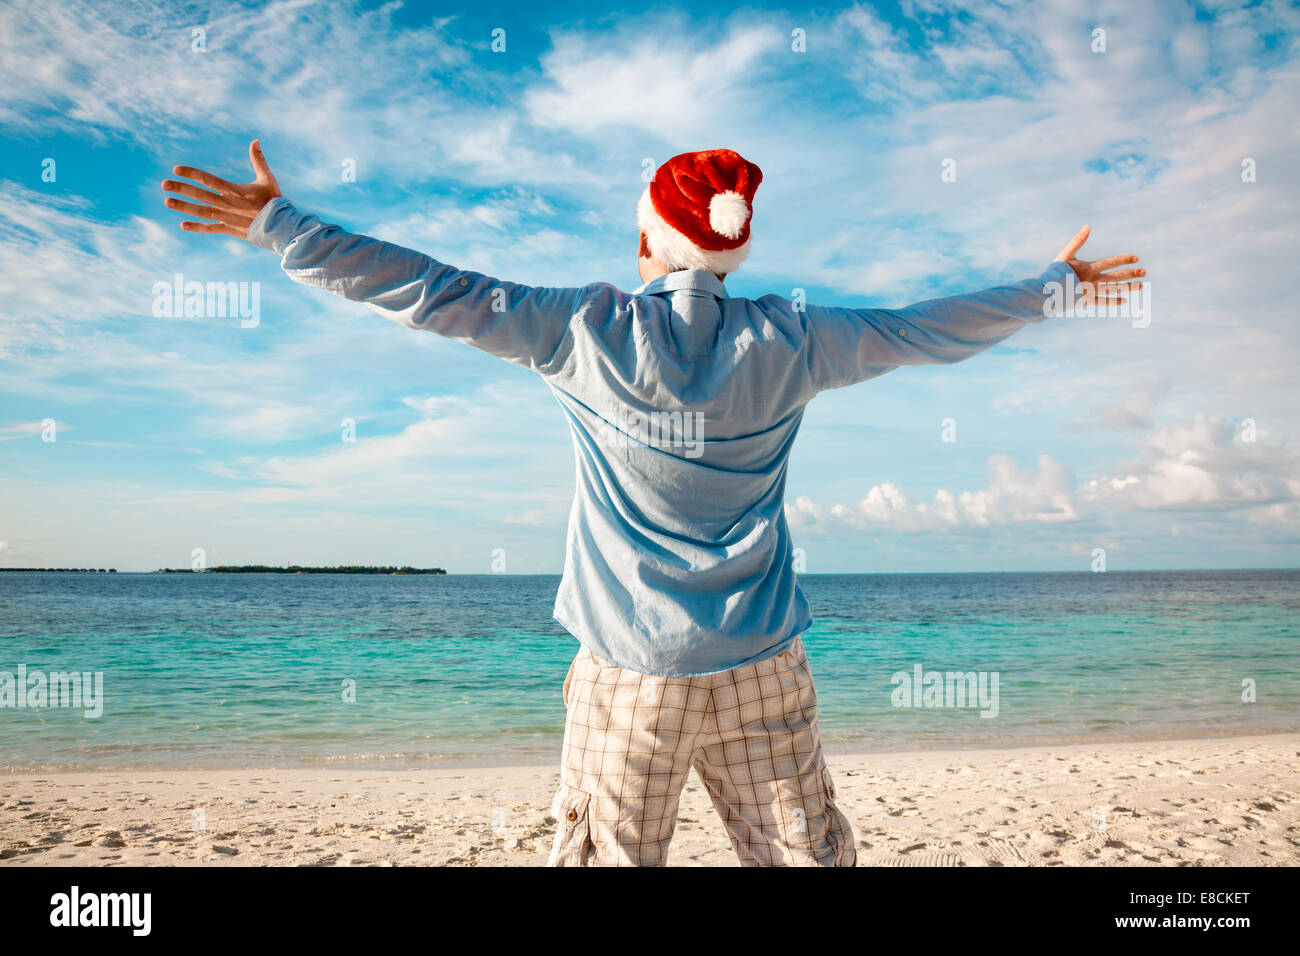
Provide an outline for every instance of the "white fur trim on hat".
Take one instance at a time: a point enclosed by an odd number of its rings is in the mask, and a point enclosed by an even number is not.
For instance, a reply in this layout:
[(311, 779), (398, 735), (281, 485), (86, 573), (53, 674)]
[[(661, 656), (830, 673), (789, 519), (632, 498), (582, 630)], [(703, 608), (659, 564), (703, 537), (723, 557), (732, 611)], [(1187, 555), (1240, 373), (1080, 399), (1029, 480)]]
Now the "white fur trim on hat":
[[(661, 218), (655, 210), (647, 187), (638, 201), (637, 212), (638, 227), (646, 234), (650, 250), (654, 257), (671, 270), (699, 269), (720, 274), (728, 274), (737, 270), (748, 254), (752, 238), (733, 250), (705, 250), (696, 245)], [(717, 208), (727, 209), (727, 200), (719, 207), (714, 205), (720, 197), (726, 195), (735, 196), (744, 207), (744, 199), (734, 193), (721, 193), (714, 196), (710, 206), (711, 225)], [(722, 235), (728, 235), (713, 224), (713, 228)], [(738, 235), (741, 228), (736, 228), (730, 237)], [(745, 206), (745, 218), (749, 211)], [(742, 229), (745, 220), (739, 224)]]

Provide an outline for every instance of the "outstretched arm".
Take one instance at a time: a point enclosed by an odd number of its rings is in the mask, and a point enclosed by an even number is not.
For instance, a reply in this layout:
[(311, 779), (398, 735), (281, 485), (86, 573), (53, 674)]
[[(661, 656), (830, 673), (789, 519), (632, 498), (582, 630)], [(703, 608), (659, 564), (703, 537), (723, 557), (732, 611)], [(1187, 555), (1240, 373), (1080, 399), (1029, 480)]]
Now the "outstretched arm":
[(456, 269), (415, 251), (367, 236), (353, 234), (298, 209), (282, 196), (257, 140), (250, 144), (250, 159), (256, 175), (252, 183), (236, 185), (204, 171), (184, 166), (174, 167), (175, 174), (196, 181), (207, 189), (168, 179), (162, 189), (200, 202), (168, 197), (167, 206), (211, 222), (182, 222), (186, 230), (241, 238), (282, 255), (282, 268), (292, 279), (365, 304), (381, 314), (410, 327), (429, 330), (476, 347), (518, 365), (545, 372), (562, 360), (562, 346), (584, 290), (577, 288), (534, 288)]
[(810, 369), (817, 389), (837, 388), (872, 378), (899, 366), (959, 362), (995, 345), (1026, 325), (1046, 318), (1050, 283), (1065, 284), (1072, 279), (1083, 290), (1086, 304), (1124, 304), (1124, 292), (1140, 285), (1146, 270), (1135, 268), (1112, 271), (1137, 262), (1138, 256), (1119, 256), (1091, 262), (1075, 258), (1090, 232), (1085, 225), (1040, 276), (974, 293), (929, 300), (900, 309), (855, 309), (808, 306), (806, 319)]

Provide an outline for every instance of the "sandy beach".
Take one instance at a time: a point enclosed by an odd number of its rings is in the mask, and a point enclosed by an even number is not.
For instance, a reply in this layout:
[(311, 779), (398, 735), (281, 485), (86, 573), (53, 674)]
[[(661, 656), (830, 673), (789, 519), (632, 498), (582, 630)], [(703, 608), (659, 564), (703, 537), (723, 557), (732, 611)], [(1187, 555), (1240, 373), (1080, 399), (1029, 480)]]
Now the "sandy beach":
[[(853, 824), (861, 866), (1227, 865), (1296, 865), (1300, 860), (1300, 733), (1236, 738), (829, 757), (841, 806)], [(548, 807), (559, 775), (552, 767), (398, 770), (289, 769), (283, 770), (158, 770), (5, 774), (0, 779), (0, 859), (4, 865), (375, 865), (544, 866), (555, 824)], [(692, 774), (682, 799), (671, 865), (736, 866), (724, 831), (698, 779)]]

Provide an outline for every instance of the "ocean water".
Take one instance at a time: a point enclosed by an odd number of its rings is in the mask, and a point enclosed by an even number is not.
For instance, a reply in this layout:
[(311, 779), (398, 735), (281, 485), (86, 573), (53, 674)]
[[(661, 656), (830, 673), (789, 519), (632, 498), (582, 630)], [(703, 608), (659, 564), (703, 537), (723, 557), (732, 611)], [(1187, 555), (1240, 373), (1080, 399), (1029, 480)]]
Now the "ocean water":
[[(560, 687), (578, 643), (549, 617), (558, 576), (393, 576), (68, 574), (0, 573), (0, 672), (103, 672), (103, 715), (88, 719), (80, 709), (0, 706), (0, 768), (475, 764), (557, 761), (565, 716)], [(1073, 574), (808, 575), (800, 578), (816, 620), (803, 639), (819, 691), (821, 725), (827, 750), (842, 752), (1224, 735), (1300, 729), (1300, 570)], [(974, 673), (985, 678), (985, 701), (932, 698), (929, 706), (900, 706), (897, 673), (916, 674)], [(996, 676), (996, 717), (987, 714)]]

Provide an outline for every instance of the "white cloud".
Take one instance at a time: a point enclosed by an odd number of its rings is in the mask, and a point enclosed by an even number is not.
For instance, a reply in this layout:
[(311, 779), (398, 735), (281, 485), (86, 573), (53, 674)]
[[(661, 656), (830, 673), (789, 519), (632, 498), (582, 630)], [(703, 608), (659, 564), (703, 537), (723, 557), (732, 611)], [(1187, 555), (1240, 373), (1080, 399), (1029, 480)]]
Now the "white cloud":
[[(540, 400), (539, 384), (529, 381), (527, 387), (488, 385), (468, 395), (408, 396), (402, 403), (419, 416), (396, 431), (382, 432), (379, 425), (359, 420), (354, 442), (339, 442), (296, 454), (242, 455), (233, 459), (206, 462), (204, 469), (234, 482), (208, 498), (246, 499), (251, 502), (331, 502), (362, 507), (437, 504), (469, 512), (497, 514), (501, 520), (519, 521), (519, 514), (534, 515), (525, 523), (536, 523), (536, 514), (545, 513), (562, 522), (572, 486), (572, 469), (566, 456), (554, 454), (557, 448), (566, 448), (567, 433), (557, 405)], [(506, 488), (497, 479), (503, 473), (528, 473), (528, 483)], [(511, 429), (518, 429), (527, 438), (515, 437)]]
[[(7, 426), (0, 426), (0, 441), (7, 441), (36, 436), (42, 433), (47, 427), (46, 422), (29, 422), (25, 423), (17, 423)], [(61, 422), (55, 422), (56, 432), (69, 430), (72, 426)]]
[[(6, 305), (7, 351), (13, 352), (32, 347), (48, 350), (65, 330), (64, 322), (93, 322), (111, 316), (150, 316), (154, 282), (171, 280), (170, 263), (180, 247), (179, 236), (164, 232), (159, 223), (133, 216), (118, 224), (98, 220), (87, 200), (58, 193), (45, 193), (0, 180), (0, 296)], [(231, 271), (228, 258), (224, 270)]]
[(1097, 404), (1091, 410), (1098, 424), (1104, 428), (1117, 430), (1130, 429), (1149, 429), (1153, 426), (1149, 417), (1169, 388), (1168, 381), (1154, 380), (1135, 384), (1130, 390), (1125, 400), (1118, 404)]
[[(0, 124), (20, 130), (48, 131), (52, 126), (85, 137), (125, 136), (154, 149), (193, 148), (196, 116), (206, 135), (218, 129), (238, 136), (260, 134), (281, 181), (337, 189), (343, 160), (355, 160), (359, 182), (373, 182), (394, 174), (406, 180), (454, 174), (473, 180), (567, 182), (586, 175), (561, 149), (539, 150), (520, 141), (516, 111), (481, 107), (481, 71), (472, 67), (472, 40), (458, 37), (446, 17), (398, 24), (398, 3), (363, 9), (352, 5), (283, 0), (196, 13), (183, 6), (121, 7), (65, 1), (54, 3), (17, 2), (0, 8)], [(206, 31), (206, 53), (192, 49), (192, 29)], [(238, 165), (229, 175), (247, 171), (245, 154), (238, 150), (226, 160)], [(221, 157), (204, 156), (186, 161), (219, 164)]]
[(1227, 509), (1261, 506), (1283, 506), (1300, 498), (1300, 444), (1283, 440), (1272, 430), (1260, 429), (1254, 442), (1243, 441), (1241, 426), (1218, 416), (1198, 415), (1192, 421), (1166, 426), (1145, 440), (1136, 459), (1082, 486), (1081, 497), (1112, 507), (1143, 509)]
[(694, 148), (722, 145), (710, 140), (718, 134), (718, 116), (728, 115), (732, 122), (762, 112), (761, 99), (743, 95), (755, 85), (755, 74), (762, 70), (761, 57), (784, 51), (787, 40), (775, 26), (752, 20), (734, 27), (715, 42), (707, 42), (708, 34), (656, 14), (653, 23), (644, 20), (626, 24), (614, 34), (570, 31), (553, 33), (553, 48), (541, 60), (545, 82), (529, 90), (523, 102), (532, 123), (564, 128), (581, 135), (598, 134), (608, 128), (625, 127), (643, 129), (669, 141), (704, 137)]
[(254, 442), (265, 441), (280, 441), (308, 434), (319, 434), (323, 423), (320, 411), (311, 405), (292, 403), (258, 404), (250, 408), (246, 406), (233, 409), (229, 415), (207, 415), (201, 418), (205, 431)]
[(1241, 520), (1255, 525), (1300, 528), (1300, 443), (1285, 441), (1268, 428), (1257, 428), (1255, 441), (1243, 441), (1242, 425), (1204, 414), (1159, 429), (1143, 438), (1136, 458), (1079, 485), (1067, 467), (1048, 455), (1039, 455), (1036, 472), (1021, 471), (1007, 454), (989, 457), (990, 480), (984, 488), (955, 494), (940, 487), (929, 501), (916, 502), (894, 482), (875, 484), (857, 504), (822, 507), (805, 494), (786, 504), (786, 517), (792, 528), (825, 532), (846, 528), (867, 532), (885, 529), (917, 533), (1092, 522), (1126, 524), (1134, 513), (1152, 511), (1240, 513)]
[(787, 520), (794, 528), (824, 527), (828, 522), (866, 531), (888, 528), (909, 532), (932, 532), (1024, 524), (1052, 524), (1075, 521), (1080, 517), (1076, 505), (1074, 480), (1067, 468), (1047, 455), (1039, 455), (1037, 472), (1022, 472), (1008, 455), (993, 455), (988, 461), (991, 481), (982, 489), (955, 494), (940, 488), (929, 502), (913, 502), (904, 490), (889, 482), (874, 485), (856, 505), (837, 504), (824, 511), (804, 495), (785, 507)]

